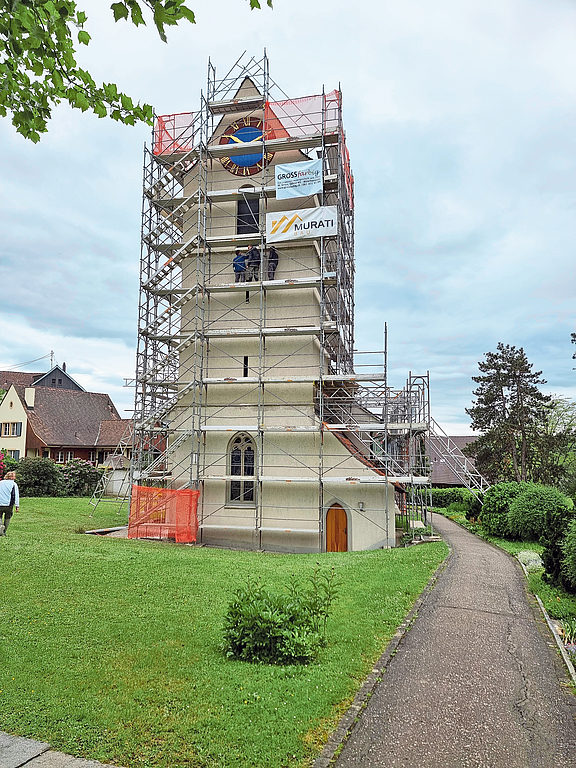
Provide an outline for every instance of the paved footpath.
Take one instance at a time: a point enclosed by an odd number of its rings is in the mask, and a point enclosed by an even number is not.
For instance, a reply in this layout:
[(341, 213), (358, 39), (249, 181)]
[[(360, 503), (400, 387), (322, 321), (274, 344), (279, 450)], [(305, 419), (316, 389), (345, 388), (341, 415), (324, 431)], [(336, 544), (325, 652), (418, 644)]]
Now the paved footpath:
[(526, 596), (524, 575), (510, 557), (446, 519), (435, 514), (434, 525), (454, 551), (451, 558), (388, 667), (334, 765), (338, 768), (392, 768), (399, 765), (419, 768), (576, 768), (576, 698), (565, 691), (566, 673), (549, 630)]
[(79, 759), (50, 749), (50, 745), (46, 743), (10, 735), (0, 731), (0, 768), (20, 768), (24, 766), (28, 768), (114, 768), (110, 765), (106, 766), (98, 762)]

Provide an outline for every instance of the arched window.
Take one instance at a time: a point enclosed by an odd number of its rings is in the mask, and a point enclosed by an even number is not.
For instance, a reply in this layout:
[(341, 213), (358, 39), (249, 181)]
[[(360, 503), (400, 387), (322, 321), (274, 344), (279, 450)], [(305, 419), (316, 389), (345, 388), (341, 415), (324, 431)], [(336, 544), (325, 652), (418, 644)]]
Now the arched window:
[(254, 481), (255, 467), (255, 443), (249, 435), (241, 433), (232, 439), (229, 445), (229, 475), (238, 476), (238, 480), (234, 479), (229, 481), (228, 502), (255, 504), (255, 485)]

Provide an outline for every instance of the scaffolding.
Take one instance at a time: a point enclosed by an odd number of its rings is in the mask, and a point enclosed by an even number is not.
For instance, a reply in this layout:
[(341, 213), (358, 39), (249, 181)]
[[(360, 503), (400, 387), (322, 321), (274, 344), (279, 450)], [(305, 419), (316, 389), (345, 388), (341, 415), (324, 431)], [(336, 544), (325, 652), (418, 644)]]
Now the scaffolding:
[[(131, 484), (199, 490), (199, 537), (210, 535), (220, 539), (251, 530), (251, 545), (263, 549), (267, 539), (280, 540), (283, 534), (301, 537), (303, 549), (321, 551), (326, 547), (326, 504), (337, 486), (396, 488), (401, 511), (415, 508), (417, 489), (430, 485), (426, 442), (430, 433), (429, 376), (411, 375), (399, 391), (388, 386), (385, 355), (377, 369), (354, 349), (354, 184), (342, 121), (342, 95), (340, 90), (292, 100), (270, 79), (267, 54), (260, 59), (241, 57), (221, 80), (209, 61), (207, 88), (197, 112), (156, 117), (151, 149), (145, 146), (136, 387)], [(292, 202), (291, 210), (333, 205), (337, 213), (337, 235), (279, 243), (280, 267), (277, 272), (267, 252), (265, 213), (284, 210), (276, 197), (274, 164), (320, 158), (323, 178), (322, 192)], [(231, 266), (233, 249), (257, 246), (262, 259), (257, 280), (235, 283)], [(394, 533), (359, 501), (354, 512), (382, 529), (381, 541), (389, 542)], [(246, 140), (229, 139), (238, 126), (246, 128)], [(388, 521), (391, 501), (386, 489), (382, 519)], [(307, 488), (296, 497), (282, 496), (295, 486)]]

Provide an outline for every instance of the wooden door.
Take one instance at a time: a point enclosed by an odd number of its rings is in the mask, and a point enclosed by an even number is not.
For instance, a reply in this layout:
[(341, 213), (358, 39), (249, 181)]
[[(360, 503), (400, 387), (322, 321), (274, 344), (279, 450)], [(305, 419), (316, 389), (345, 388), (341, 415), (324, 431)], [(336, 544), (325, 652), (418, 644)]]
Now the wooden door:
[(347, 518), (345, 510), (340, 505), (336, 504), (329, 508), (326, 518), (326, 551), (333, 552), (344, 552), (348, 551), (347, 540)]

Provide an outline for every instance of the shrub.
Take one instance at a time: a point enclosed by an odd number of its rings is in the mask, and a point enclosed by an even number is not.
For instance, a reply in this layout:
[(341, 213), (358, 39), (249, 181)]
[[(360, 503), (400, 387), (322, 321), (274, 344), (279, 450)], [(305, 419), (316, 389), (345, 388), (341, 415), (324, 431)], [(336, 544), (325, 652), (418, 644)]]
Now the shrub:
[(505, 538), (510, 536), (510, 531), (508, 525), (508, 516), (509, 506), (512, 501), (531, 484), (524, 482), (519, 483), (515, 482), (503, 482), (492, 486), (484, 495), (480, 518), (483, 526), (487, 532), (491, 535)]
[(474, 494), (466, 488), (460, 487), (454, 487), (450, 488), (434, 488), (430, 489), (432, 502), (432, 506), (436, 508), (446, 508), (453, 503), (466, 503), (470, 501), (474, 498)]
[(561, 573), (567, 589), (576, 593), (576, 519), (572, 518), (568, 523), (565, 535), (561, 544), (562, 555), (561, 568)]
[(469, 512), (469, 505), (463, 502), (453, 502), (446, 508), (447, 514), (457, 514), (459, 513), (467, 515)]
[(21, 496), (55, 496), (64, 495), (64, 489), (61, 474), (59, 469), (55, 462), (47, 458), (22, 458), (18, 464), (16, 477)]
[(224, 620), (224, 636), (223, 649), (228, 657), (254, 662), (277, 664), (307, 663), (315, 658), (325, 643), (326, 624), (332, 604), (336, 596), (334, 569), (327, 575), (322, 575), (317, 567), (307, 587), (293, 581), (287, 593), (275, 593), (265, 589), (262, 585), (249, 582), (244, 586), (237, 589)]
[(63, 481), (63, 485), (65, 494), (71, 496), (90, 496), (93, 492), (104, 470), (99, 469), (89, 462), (82, 459), (77, 458), (68, 462), (59, 468)]
[(570, 583), (564, 573), (562, 566), (563, 556), (562, 545), (565, 538), (570, 520), (574, 518), (574, 506), (573, 501), (555, 489), (549, 489), (554, 491), (554, 496), (551, 495), (544, 514), (544, 531), (541, 541), (544, 547), (542, 557), (545, 570), (544, 579), (553, 585), (558, 585), (570, 589)]
[(511, 537), (522, 540), (533, 541), (539, 541), (545, 531), (545, 512), (550, 507), (554, 507), (566, 497), (554, 488), (535, 484), (531, 484), (510, 503), (508, 515), (508, 526)]
[(480, 518), (483, 504), (483, 495), (479, 493), (478, 495), (472, 494), (472, 498), (468, 501), (468, 511), (465, 513), (468, 520), (476, 520)]
[(3, 476), (6, 472), (10, 471), (14, 471), (18, 468), (19, 462), (18, 460), (13, 458), (7, 453), (7, 449), (2, 449), (0, 456), (0, 474)]

